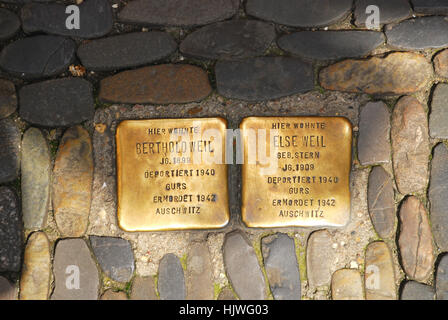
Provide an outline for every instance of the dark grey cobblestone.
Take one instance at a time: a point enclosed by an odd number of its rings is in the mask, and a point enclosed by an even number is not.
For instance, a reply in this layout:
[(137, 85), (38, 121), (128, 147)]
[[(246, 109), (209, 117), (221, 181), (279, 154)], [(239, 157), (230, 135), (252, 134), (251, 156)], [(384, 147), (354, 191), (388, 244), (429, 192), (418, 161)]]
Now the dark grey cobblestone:
[(90, 82), (79, 78), (63, 78), (32, 84), (25, 86), (19, 91), (20, 107), (19, 111), (21, 118), (33, 124), (42, 126), (55, 127), (62, 127), (74, 125), (93, 118), (94, 106), (93, 95), (93, 88)]
[(109, 0), (85, 0), (79, 7), (80, 15), (80, 28), (68, 29), (66, 26), (66, 20), (68, 16), (66, 13), (66, 6), (58, 3), (31, 3), (24, 6), (21, 12), (22, 28), (27, 33), (45, 32), (45, 33), (68, 36), (83, 38), (97, 38), (105, 35), (112, 31), (113, 22), (114, 22), (111, 6)]

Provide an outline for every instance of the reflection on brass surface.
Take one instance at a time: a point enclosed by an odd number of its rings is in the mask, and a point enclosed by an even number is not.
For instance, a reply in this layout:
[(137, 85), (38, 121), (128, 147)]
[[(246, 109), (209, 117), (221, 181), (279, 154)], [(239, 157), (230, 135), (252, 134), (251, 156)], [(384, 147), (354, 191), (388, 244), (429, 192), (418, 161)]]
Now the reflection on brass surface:
[[(116, 131), (117, 153), (118, 222), (121, 228), (127, 231), (148, 231), (221, 228), (227, 224), (229, 219), (227, 175), (227, 168), (225, 162), (225, 145), (226, 121), (217, 117), (208, 119), (170, 119), (132, 120), (121, 122)], [(209, 159), (216, 159), (214, 163)]]
[[(328, 226), (343, 226), (348, 222), (350, 215), (350, 202), (349, 179), (351, 164), (352, 126), (347, 119), (340, 117), (277, 117), (273, 118), (252, 117), (244, 119), (240, 126), (243, 135), (244, 149), (242, 209), (242, 219), (248, 227), (268, 228), (273, 227)], [(260, 148), (259, 144), (265, 142), (266, 148)], [(256, 136), (256, 140), (249, 138)]]

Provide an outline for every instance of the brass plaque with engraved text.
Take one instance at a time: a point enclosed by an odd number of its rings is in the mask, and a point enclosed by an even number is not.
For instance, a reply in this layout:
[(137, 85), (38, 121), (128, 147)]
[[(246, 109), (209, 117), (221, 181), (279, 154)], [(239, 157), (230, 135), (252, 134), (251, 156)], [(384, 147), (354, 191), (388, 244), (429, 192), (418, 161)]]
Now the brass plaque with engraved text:
[(348, 222), (350, 215), (350, 202), (349, 179), (351, 166), (352, 128), (351, 123), (344, 117), (251, 117), (243, 120), (240, 126), (243, 139), (244, 159), (242, 174), (243, 191), (242, 196), (242, 219), (248, 227), (270, 228), (275, 227), (330, 226), (343, 226)]
[(207, 119), (167, 119), (133, 120), (124, 121), (119, 124), (116, 134), (117, 158), (118, 221), (121, 228), (127, 231), (149, 231), (222, 228), (229, 222), (227, 168), (225, 160), (226, 121), (220, 118), (209, 118)]

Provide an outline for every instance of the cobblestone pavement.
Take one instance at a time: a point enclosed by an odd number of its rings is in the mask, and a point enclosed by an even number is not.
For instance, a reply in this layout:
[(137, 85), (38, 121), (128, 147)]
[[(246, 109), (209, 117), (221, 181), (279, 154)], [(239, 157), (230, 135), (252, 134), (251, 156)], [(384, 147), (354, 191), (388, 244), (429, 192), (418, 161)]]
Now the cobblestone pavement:
[[(72, 2), (0, 0), (0, 299), (144, 299), (428, 299), (448, 299), (448, 146), (448, 48), (448, 4), (442, 1), (398, 0), (353, 1), (303, 0), (206, 0), (79, 0), (81, 29), (67, 29), (65, 8)], [(243, 118), (251, 116), (298, 116), (302, 115), (345, 116), (353, 125), (353, 157), (350, 179), (351, 205), (350, 222), (343, 228), (299, 228), (259, 229), (246, 227), (241, 219), (241, 166), (229, 165), (230, 222), (224, 229), (195, 231), (125, 232), (117, 224), (115, 133), (119, 122), (128, 119), (220, 117), (227, 119), (229, 128), (237, 128)], [(366, 7), (373, 2), (381, 11), (377, 28), (367, 29)]]

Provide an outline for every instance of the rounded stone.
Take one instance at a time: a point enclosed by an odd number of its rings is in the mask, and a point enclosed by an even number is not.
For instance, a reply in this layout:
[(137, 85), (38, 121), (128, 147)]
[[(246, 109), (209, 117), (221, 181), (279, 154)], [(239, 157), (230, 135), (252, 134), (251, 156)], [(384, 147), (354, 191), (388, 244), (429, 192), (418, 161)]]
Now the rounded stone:
[(90, 242), (94, 253), (98, 261), (100, 266), (106, 275), (112, 279), (119, 282), (128, 282), (132, 276), (135, 268), (134, 257), (131, 245), (127, 240), (120, 238), (108, 237), (90, 236)]
[(300, 60), (287, 57), (260, 57), (241, 61), (218, 61), (215, 67), (216, 80), (218, 93), (228, 98), (237, 99), (248, 101), (259, 101), (275, 99), (295, 94), (304, 93), (314, 88), (314, 77), (311, 65)]
[(86, 232), (88, 223), (92, 194), (93, 170), (92, 143), (88, 132), (80, 126), (76, 126), (67, 130), (62, 137), (56, 157), (53, 173), (53, 181), (52, 196), (54, 215), (58, 229), (63, 237), (81, 237)]
[(147, 25), (158, 25), (181, 26), (188, 27), (207, 24), (223, 20), (230, 18), (236, 14), (239, 7), (239, 0), (210, 0), (206, 1), (198, 0), (191, 0), (187, 1), (181, 0), (137, 0), (129, 2), (119, 14), (119, 18), (120, 22)]
[(369, 175), (368, 186), (368, 205), (370, 217), (375, 230), (381, 238), (387, 238), (392, 236), (395, 229), (395, 222), (396, 218), (395, 213), (395, 204), (393, 184), (392, 178), (390, 176), (381, 166), (378, 166), (373, 168)]
[(358, 270), (352, 269), (340, 269), (333, 273), (331, 286), (332, 296), (332, 300), (364, 300), (363, 285), (361, 275)]
[(102, 80), (100, 84), (100, 90), (99, 97), (102, 101), (114, 103), (136, 104), (141, 103), (163, 104), (178, 103), (188, 103), (202, 100), (210, 94), (212, 89), (210, 85), (207, 73), (202, 69), (195, 66), (183, 64), (167, 64), (163, 65), (151, 66), (134, 70), (126, 71), (117, 74)]
[(418, 198), (412, 196), (405, 199), (401, 206), (399, 214), (401, 225), (398, 240), (402, 265), (404, 270), (409, 277), (418, 281), (425, 281), (432, 272), (435, 258), (431, 229), (427, 213), (423, 205)]
[(262, 251), (266, 273), (271, 290), (275, 300), (301, 300), (301, 279), (296, 254), (294, 240), (285, 234), (278, 233), (271, 236), (265, 237), (262, 240)]
[(415, 12), (418, 13), (436, 15), (448, 15), (448, 3), (444, 0), (412, 0), (413, 7)]
[(99, 71), (108, 71), (140, 66), (156, 62), (169, 56), (177, 49), (177, 44), (170, 34), (163, 32), (154, 31), (152, 32), (140, 32), (124, 34), (86, 42), (80, 45), (77, 52), (78, 56), (85, 67), (90, 70)]
[(53, 266), (55, 288), (51, 297), (52, 300), (97, 300), (100, 283), (99, 273), (88, 246), (83, 239), (78, 238), (76, 239), (63, 239), (57, 242), (55, 252)]
[(310, 286), (315, 287), (319, 287), (327, 285), (330, 285), (332, 273), (332, 267), (333, 269), (336, 256), (332, 244), (333, 242), (330, 233), (326, 230), (320, 230), (312, 233), (308, 239), (307, 248), (307, 275)]
[(104, 36), (112, 30), (114, 20), (111, 5), (108, 0), (85, 0), (78, 6), (79, 10), (80, 24), (80, 28), (67, 28), (67, 20), (71, 23), (70, 15), (66, 13), (67, 5), (58, 3), (30, 3), (23, 6), (21, 12), (22, 27), (25, 33), (35, 33), (40, 32), (59, 35), (70, 36), (80, 38), (96, 38)]
[(433, 74), (433, 67), (424, 56), (415, 53), (407, 52), (395, 52), (388, 55), (384, 58), (374, 57), (364, 60), (345, 60), (332, 65), (323, 69), (320, 73), (320, 83), (323, 88), (336, 91), (341, 91), (359, 93), (391, 95), (398, 95), (417, 92), (425, 88), (428, 84)]
[(265, 20), (272, 21), (276, 23), (296, 27), (315, 27), (326, 26), (337, 22), (341, 20), (349, 14), (352, 6), (352, 0), (341, 0), (337, 1), (327, 0), (248, 0), (246, 4), (246, 10), (247, 14)]
[(448, 187), (447, 183), (448, 175), (448, 149), (443, 143), (439, 143), (434, 149), (431, 164), (430, 182), (428, 194), (430, 205), (430, 219), (435, 242), (438, 247), (441, 251), (448, 251), (448, 216), (446, 213), (448, 209), (448, 205), (447, 201), (448, 197)]
[(0, 150), (3, 150), (0, 154), (0, 183), (10, 182), (17, 179), (19, 175), (21, 154), (21, 134), (19, 128), (13, 120), (7, 118), (0, 120)]
[(62, 78), (40, 82), (24, 86), (19, 92), (20, 104), (19, 114), (22, 119), (35, 125), (51, 127), (65, 127), (75, 125), (87, 120), (93, 119), (94, 112), (93, 89), (92, 85), (86, 80), (78, 78)]
[(0, 277), (0, 301), (5, 300), (17, 300), (17, 288), (12, 284), (5, 278), (1, 276)]
[(378, 241), (371, 243), (367, 246), (365, 260), (365, 288), (366, 300), (397, 300), (396, 291), (394, 267), (390, 251), (386, 243)]
[(311, 60), (335, 60), (343, 58), (348, 58), (361, 57), (365, 56), (385, 42), (385, 37), (381, 32), (367, 31), (303, 31), (281, 36), (277, 42), (280, 48), (294, 55)]
[(109, 289), (104, 292), (101, 297), (100, 300), (127, 300), (127, 297), (125, 293), (121, 291), (116, 292), (111, 289)]
[(238, 231), (236, 231), (226, 235), (223, 251), (224, 259), (224, 263), (227, 275), (233, 288), (240, 299), (245, 300), (262, 300), (266, 298), (264, 277), (257, 259), (254, 248), (251, 245), (245, 235)]
[(390, 46), (401, 49), (418, 50), (422, 50), (432, 48), (442, 48), (448, 46), (448, 22), (446, 17), (438, 16), (434, 16), (430, 17), (421, 17), (404, 21), (393, 27), (386, 29), (387, 42)]
[(157, 300), (158, 298), (155, 292), (155, 286), (154, 281), (152, 277), (146, 277), (136, 276), (134, 279), (132, 286), (131, 293), (131, 300)]
[(19, 18), (12, 12), (8, 10), (1, 8), (0, 9), (0, 40), (6, 40), (10, 38), (15, 35), (20, 28), (21, 23), (20, 22)]
[(185, 300), (186, 296), (186, 292), (184, 275), (184, 271), (180, 262), (179, 258), (173, 254), (166, 254), (161, 260), (159, 265), (158, 288), (159, 295), (161, 300)]
[(235, 296), (235, 295), (230, 288), (226, 287), (219, 293), (218, 300), (225, 300), (229, 301), (234, 300), (238, 300)]
[(187, 268), (186, 272), (187, 292), (187, 300), (213, 300), (214, 296), (213, 285), (213, 279), (212, 268), (209, 250), (205, 244), (200, 243), (196, 243), (191, 246), (187, 256)]
[(23, 233), (22, 218), (20, 212), (20, 207), (16, 193), (8, 187), (0, 186), (0, 244), (1, 242), (0, 251), (0, 272), (19, 272), (21, 267), (23, 246), (22, 242), (23, 240)]
[(24, 261), (20, 283), (20, 300), (47, 300), (50, 288), (51, 259), (50, 254), (50, 244), (45, 232), (34, 232), (29, 238), (25, 250)]
[(386, 24), (398, 21), (403, 20), (411, 16), (412, 10), (408, 0), (356, 0), (355, 5), (355, 9), (354, 13), (355, 19), (355, 24), (361, 27), (365, 27), (366, 22), (371, 14), (372, 13), (366, 13), (367, 6), (373, 5), (377, 6), (380, 10), (380, 15), (379, 19), (380, 26)]
[(448, 52), (447, 48), (436, 55), (434, 59), (434, 64), (435, 70), (437, 74), (438, 75), (445, 78), (448, 78)]
[(439, 83), (436, 87), (433, 93), (431, 104), (431, 109), (429, 117), (429, 124), (430, 136), (433, 138), (448, 139), (448, 126), (446, 125), (448, 121), (448, 108), (446, 104), (448, 97), (448, 84), (443, 83)]
[(13, 83), (7, 80), (0, 79), (0, 119), (6, 118), (15, 112), (17, 108), (17, 96), (15, 87)]
[(230, 20), (232, 21), (221, 22), (206, 26), (192, 33), (185, 38), (181, 44), (180, 50), (184, 55), (216, 60), (238, 60), (263, 55), (264, 53), (275, 38), (275, 30), (274, 26), (260, 21), (248, 20)]
[(55, 76), (63, 72), (70, 64), (74, 60), (76, 45), (74, 41), (63, 37), (46, 35), (39, 35), (18, 40), (6, 46), (0, 53), (0, 67), (7, 72), (17, 77), (27, 79), (32, 79)]
[(26, 229), (41, 229), (46, 222), (47, 214), (49, 203), (51, 172), (51, 162), (48, 144), (41, 131), (36, 128), (30, 128), (24, 133), (22, 141), (21, 187), (22, 195), (22, 213), (24, 221), (24, 225)]
[(435, 296), (435, 291), (433, 287), (414, 281), (406, 281), (402, 288), (401, 293), (400, 300), (434, 300)]
[(391, 132), (392, 156), (394, 173), (398, 189), (404, 195), (422, 191), (427, 185), (429, 157), (430, 153), (429, 145), (428, 122), (426, 113), (423, 106), (415, 97), (405, 96), (399, 100), (393, 110)]
[(388, 108), (384, 102), (380, 101), (376, 102), (369, 102), (361, 110), (359, 124), (358, 149), (358, 156), (359, 160), (362, 165), (370, 165), (382, 163), (389, 163), (391, 160), (390, 137), (390, 113)]

